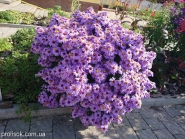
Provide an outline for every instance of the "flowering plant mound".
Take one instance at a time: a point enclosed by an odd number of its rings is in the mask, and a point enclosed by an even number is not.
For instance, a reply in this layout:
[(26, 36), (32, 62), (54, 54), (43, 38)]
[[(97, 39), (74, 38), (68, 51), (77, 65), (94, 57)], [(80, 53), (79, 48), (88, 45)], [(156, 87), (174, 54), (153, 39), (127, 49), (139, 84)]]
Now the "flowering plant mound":
[(154, 76), (151, 71), (152, 63), (156, 55), (154, 52), (146, 52), (143, 42), (143, 37), (129, 30), (121, 28), (120, 21), (114, 20), (109, 20), (105, 12), (97, 14), (94, 12), (93, 8), (89, 8), (84, 12), (76, 11), (70, 20), (55, 14), (46, 28), (38, 27), (35, 39), (31, 49), (32, 52), (40, 55), (38, 62), (44, 68), (38, 74), (46, 83), (43, 87), (43, 91), (40, 93), (38, 101), (45, 106), (52, 108), (58, 107), (73, 106), (72, 117), (74, 118), (79, 117), (83, 124), (87, 125), (91, 124), (99, 128), (104, 132), (106, 132), (110, 123), (113, 122), (121, 123), (122, 121), (121, 115), (141, 107), (141, 99), (150, 96), (148, 90), (149, 90), (155, 87), (155, 83), (151, 82), (147, 76)]

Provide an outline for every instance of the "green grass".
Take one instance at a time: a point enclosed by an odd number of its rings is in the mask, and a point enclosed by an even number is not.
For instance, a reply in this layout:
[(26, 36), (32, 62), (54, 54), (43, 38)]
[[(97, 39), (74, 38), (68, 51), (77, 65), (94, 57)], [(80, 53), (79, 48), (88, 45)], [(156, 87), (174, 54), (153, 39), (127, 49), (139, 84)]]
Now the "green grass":
[(30, 13), (24, 13), (16, 11), (9, 10), (5, 11), (0, 11), (0, 23), (12, 23), (19, 24), (22, 19), (22, 23), (25, 24), (32, 24), (34, 20), (34, 15)]

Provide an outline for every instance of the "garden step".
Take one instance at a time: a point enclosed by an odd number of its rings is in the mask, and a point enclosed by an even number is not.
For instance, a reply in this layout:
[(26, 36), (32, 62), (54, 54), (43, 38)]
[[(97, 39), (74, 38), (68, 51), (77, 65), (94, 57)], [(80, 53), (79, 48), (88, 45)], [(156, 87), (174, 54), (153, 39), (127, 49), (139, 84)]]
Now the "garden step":
[(41, 18), (49, 16), (48, 15), (48, 11), (46, 10), (41, 9), (37, 9), (35, 13), (34, 14), (37, 19), (41, 19)]
[(37, 9), (34, 14), (36, 18), (39, 16), (40, 9), (37, 8)]
[(48, 12), (49, 11), (45, 10), (44, 15), (44, 17), (48, 17)]
[(0, 11), (4, 11), (9, 10), (9, 9), (18, 5), (22, 2), (20, 1), (15, 1), (9, 4), (5, 4), (1, 6), (3, 7), (0, 8)]
[(21, 12), (26, 12), (34, 14), (35, 10), (36, 12), (37, 7), (35, 6), (24, 4), (21, 3), (15, 7), (10, 8), (10, 10), (15, 10)]
[(0, 0), (0, 3), (4, 3), (9, 4), (15, 0)]
[(24, 4), (20, 3), (19, 4), (13, 7), (9, 8), (9, 10), (13, 10), (16, 11), (23, 7), (23, 5)]
[(44, 10), (40, 10), (39, 14), (39, 18), (42, 18), (44, 15)]
[(28, 13), (34, 14), (37, 9), (37, 7), (35, 6), (29, 5), (29, 8), (27, 10)]

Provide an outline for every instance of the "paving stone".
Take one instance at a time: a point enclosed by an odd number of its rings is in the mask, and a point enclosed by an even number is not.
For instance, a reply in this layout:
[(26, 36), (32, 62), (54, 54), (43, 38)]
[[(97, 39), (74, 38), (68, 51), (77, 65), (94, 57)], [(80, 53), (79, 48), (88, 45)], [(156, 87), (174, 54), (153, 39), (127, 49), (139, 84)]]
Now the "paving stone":
[(69, 139), (75, 139), (75, 134), (73, 125), (73, 121), (71, 117), (68, 115), (64, 116), (59, 116), (53, 117), (53, 139), (66, 139), (66, 136)]
[(141, 130), (149, 128), (149, 127), (143, 119), (129, 119), (129, 123), (130, 122), (132, 127), (133, 127), (134, 130)]
[(34, 118), (31, 120), (30, 131), (31, 132), (37, 132), (35, 131), (40, 132), (51, 132), (52, 130), (52, 117), (40, 117), (38, 118)]
[(130, 112), (132, 113), (127, 113), (126, 116), (128, 119), (141, 119), (142, 118), (140, 114), (141, 113), (134, 113)]
[(148, 129), (144, 130), (136, 131), (137, 136), (138, 134), (139, 139), (157, 139), (157, 138), (154, 133), (153, 133), (151, 129)]
[(108, 131), (105, 133), (100, 132), (102, 133), (98, 135), (98, 139), (117, 139), (121, 136), (117, 133), (116, 132), (116, 128), (111, 125), (110, 124)]
[(33, 137), (29, 137), (29, 139), (43, 139), (41, 138), (46, 139), (52, 139), (53, 138), (52, 135), (53, 137), (52, 133), (45, 133), (37, 132), (37, 135), (39, 136), (35, 137), (31, 136)]
[(183, 127), (181, 128), (185, 130), (185, 123), (179, 123), (180, 127)]
[(1, 120), (0, 123), (0, 133), (4, 133), (6, 125), (7, 125), (7, 120)]
[(78, 119), (74, 119), (74, 130), (75, 128), (76, 139), (89, 138), (94, 138), (92, 139), (96, 138), (97, 139), (98, 137), (99, 136), (103, 133), (95, 127), (93, 126), (87, 126), (87, 127), (83, 125), (79, 119), (77, 118)]
[(185, 139), (185, 135), (174, 135), (176, 139)]
[(123, 126), (125, 127), (117, 128), (116, 128), (115, 132), (120, 136), (117, 138), (122, 139), (138, 139), (138, 138), (136, 134), (133, 129), (134, 128), (132, 128), (128, 126)]
[(149, 118), (153, 117), (158, 118), (163, 121), (166, 121), (171, 119), (172, 117), (161, 107), (143, 107), (139, 112), (142, 118), (143, 116), (144, 120), (145, 118)]
[(11, 131), (16, 132), (20, 132), (24, 133), (29, 131), (29, 129), (30, 123), (26, 123), (21, 119), (15, 119), (13, 120), (9, 120), (7, 124), (6, 131), (4, 132), (13, 132)]
[(172, 106), (164, 106), (164, 108), (169, 115), (173, 117), (177, 116), (181, 116), (183, 115), (179, 112), (180, 111), (176, 109)]
[(132, 113), (139, 113), (140, 109), (136, 109), (132, 110), (131, 114)]
[(185, 116), (177, 116), (172, 119), (172, 120), (176, 122), (177, 123), (185, 123)]
[(180, 113), (185, 114), (185, 105), (176, 105), (173, 107), (180, 111)]
[(165, 111), (163, 107), (151, 107), (151, 111), (153, 111), (154, 115), (151, 116), (158, 118), (162, 121), (168, 121), (172, 119), (172, 117)]
[(113, 126), (116, 127), (129, 126), (130, 126), (130, 124), (127, 118), (126, 117), (126, 116), (121, 117), (123, 118), (123, 119), (121, 124), (113, 123)]
[(151, 119), (145, 119), (145, 120), (149, 126), (152, 130), (164, 129), (165, 127), (158, 119), (154, 118), (149, 118)]
[(152, 116), (156, 113), (153, 111), (148, 107), (144, 107), (142, 108), (141, 108), (139, 112), (141, 116), (145, 119), (146, 118), (151, 118), (151, 116)]
[(154, 132), (158, 139), (175, 139), (171, 133), (166, 129), (161, 129), (163, 130), (158, 130), (154, 131)]
[(162, 122), (165, 126), (173, 135), (177, 134), (181, 134), (185, 133), (185, 132), (178, 124), (173, 121), (164, 121)]

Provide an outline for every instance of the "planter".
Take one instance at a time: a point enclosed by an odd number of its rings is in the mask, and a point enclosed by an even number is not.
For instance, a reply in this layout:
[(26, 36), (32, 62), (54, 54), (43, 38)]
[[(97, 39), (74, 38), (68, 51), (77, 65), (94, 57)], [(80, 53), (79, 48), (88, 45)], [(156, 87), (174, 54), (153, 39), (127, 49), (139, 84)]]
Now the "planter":
[(108, 5), (103, 5), (104, 8), (108, 8), (110, 6)]
[(100, 4), (99, 9), (99, 11), (102, 11), (103, 8)]

